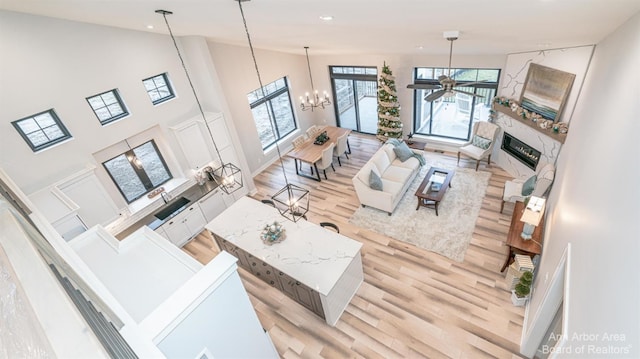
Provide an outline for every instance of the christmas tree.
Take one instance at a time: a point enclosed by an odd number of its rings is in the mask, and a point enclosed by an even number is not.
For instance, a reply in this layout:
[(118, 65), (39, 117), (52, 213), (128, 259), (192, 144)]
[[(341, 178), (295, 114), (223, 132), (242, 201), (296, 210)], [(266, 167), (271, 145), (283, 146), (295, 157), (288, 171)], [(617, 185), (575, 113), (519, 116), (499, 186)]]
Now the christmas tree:
[(379, 78), (378, 93), (378, 121), (377, 138), (384, 142), (390, 138), (402, 138), (402, 123), (399, 116), (400, 106), (398, 101), (395, 83), (395, 78), (386, 63), (383, 64), (382, 73)]

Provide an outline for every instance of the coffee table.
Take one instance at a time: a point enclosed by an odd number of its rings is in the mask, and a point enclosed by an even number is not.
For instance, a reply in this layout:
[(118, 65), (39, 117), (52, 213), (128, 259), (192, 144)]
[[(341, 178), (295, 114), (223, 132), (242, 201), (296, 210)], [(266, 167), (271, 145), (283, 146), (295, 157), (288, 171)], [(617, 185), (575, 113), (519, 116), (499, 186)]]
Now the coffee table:
[[(448, 188), (451, 188), (451, 180), (456, 171), (452, 170), (448, 170), (439, 168), (431, 167), (424, 179), (416, 191), (415, 195), (418, 199), (418, 203), (416, 209), (417, 211), (421, 206), (426, 207), (433, 206), (438, 217), (438, 207), (439, 203), (443, 198)], [(431, 187), (431, 177), (435, 174), (440, 174), (445, 176), (440, 188), (438, 191), (433, 191)]]

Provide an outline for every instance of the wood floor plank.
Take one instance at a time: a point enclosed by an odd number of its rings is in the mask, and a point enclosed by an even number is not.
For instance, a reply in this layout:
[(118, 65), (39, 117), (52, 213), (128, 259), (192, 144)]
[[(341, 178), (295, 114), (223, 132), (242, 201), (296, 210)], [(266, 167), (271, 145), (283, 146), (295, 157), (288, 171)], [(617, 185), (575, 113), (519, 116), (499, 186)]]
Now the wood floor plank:
[[(362, 243), (364, 282), (335, 327), (331, 327), (300, 305), (243, 270), (239, 273), (264, 329), (268, 331), (280, 356), (288, 358), (517, 358), (525, 309), (511, 305), (510, 294), (500, 269), (507, 253), (505, 245), (513, 207), (510, 203), (505, 204), (504, 214), (499, 213), (504, 183), (511, 178), (508, 173), (494, 164), (481, 163), (479, 170), (492, 173), (463, 263), (456, 262), (437, 254), (351, 224), (349, 219), (360, 205), (350, 180), (382, 145), (374, 137), (353, 133), (349, 139), (353, 151), (349, 159), (341, 158), (342, 166), (327, 172), (328, 180), (319, 182), (296, 176), (292, 159), (284, 158), (285, 171), (289, 182), (311, 190), (311, 203), (308, 218), (310, 222), (332, 221), (340, 226), (341, 233)], [(257, 189), (256, 199), (268, 198), (285, 184), (280, 163), (276, 162), (254, 178)], [(206, 263), (219, 252), (208, 233), (203, 232), (185, 246), (184, 250), (202, 263)], [(427, 162), (456, 166), (456, 153), (438, 153), (429, 151), (424, 153)], [(475, 161), (461, 159), (460, 167), (475, 169)]]

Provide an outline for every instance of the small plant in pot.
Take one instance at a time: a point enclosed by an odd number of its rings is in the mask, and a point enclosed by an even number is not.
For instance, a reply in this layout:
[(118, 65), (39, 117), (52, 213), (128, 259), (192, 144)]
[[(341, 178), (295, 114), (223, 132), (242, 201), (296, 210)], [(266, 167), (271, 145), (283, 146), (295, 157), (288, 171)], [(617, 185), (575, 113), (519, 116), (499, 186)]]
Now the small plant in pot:
[(533, 273), (529, 271), (525, 271), (521, 276), (518, 285), (517, 283), (512, 293), (512, 303), (516, 306), (523, 306), (526, 302), (530, 294), (533, 277)]

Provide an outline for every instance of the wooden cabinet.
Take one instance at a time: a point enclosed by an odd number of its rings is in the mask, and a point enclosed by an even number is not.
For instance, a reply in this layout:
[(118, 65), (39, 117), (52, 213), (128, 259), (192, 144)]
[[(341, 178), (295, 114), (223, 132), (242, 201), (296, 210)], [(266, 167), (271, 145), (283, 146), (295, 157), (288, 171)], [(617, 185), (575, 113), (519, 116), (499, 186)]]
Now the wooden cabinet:
[(281, 271), (249, 253), (248, 253), (222, 238), (216, 234), (212, 234), (220, 249), (228, 252), (238, 258), (239, 266), (249, 271), (255, 276), (283, 293), (320, 317), (325, 319), (325, 315), (323, 309), (319, 293), (298, 281), (293, 277)]
[(214, 235), (216, 242), (221, 250), (224, 250), (236, 257), (240, 263), (239, 266), (245, 269), (249, 269), (249, 262), (245, 255), (244, 251), (240, 249), (236, 246), (229, 242), (224, 240), (220, 240), (220, 238)]
[(206, 220), (197, 203), (192, 205), (174, 217), (170, 219), (160, 227), (161, 231), (156, 230), (161, 236), (164, 231), (164, 236), (177, 246), (181, 247), (202, 230), (206, 224)]
[(322, 318), (325, 318), (319, 294), (312, 289), (296, 280), (292, 277), (283, 272), (278, 271), (277, 276), (280, 285), (279, 288), (282, 292)]

